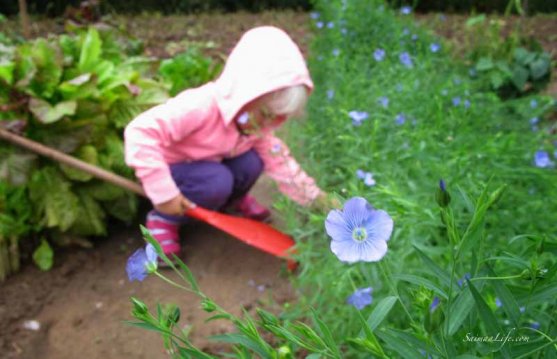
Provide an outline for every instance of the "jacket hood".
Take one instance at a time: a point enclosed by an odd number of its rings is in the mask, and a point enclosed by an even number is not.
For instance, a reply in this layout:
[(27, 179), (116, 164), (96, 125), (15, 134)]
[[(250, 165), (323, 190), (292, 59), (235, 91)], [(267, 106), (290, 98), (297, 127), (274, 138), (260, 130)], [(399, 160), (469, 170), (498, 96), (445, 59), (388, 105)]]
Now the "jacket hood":
[(314, 88), (304, 59), (299, 48), (284, 30), (269, 26), (253, 28), (245, 33), (229, 55), (221, 75), (215, 82), (217, 94), (217, 105), (227, 126), (243, 107), (250, 102), (267, 93), (287, 87), (298, 85), (305, 85), (310, 91)]

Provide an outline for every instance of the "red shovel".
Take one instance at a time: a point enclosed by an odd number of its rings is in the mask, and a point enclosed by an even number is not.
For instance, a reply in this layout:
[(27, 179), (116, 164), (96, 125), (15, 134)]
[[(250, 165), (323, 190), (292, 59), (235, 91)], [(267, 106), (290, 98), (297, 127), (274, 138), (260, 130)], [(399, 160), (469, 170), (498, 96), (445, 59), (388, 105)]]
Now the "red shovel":
[[(295, 243), (290, 237), (266, 224), (250, 219), (232, 216), (202, 208), (193, 204), (190, 208), (186, 210), (186, 215), (205, 222), (233, 236), (249, 245), (276, 256), (288, 260), (288, 268), (292, 270), (296, 267), (296, 263), (289, 256)], [(31, 151), (60, 162), (90, 174), (96, 177), (141, 195), (146, 196), (141, 186), (137, 183), (53, 149), (0, 128), (0, 138), (25, 148)]]

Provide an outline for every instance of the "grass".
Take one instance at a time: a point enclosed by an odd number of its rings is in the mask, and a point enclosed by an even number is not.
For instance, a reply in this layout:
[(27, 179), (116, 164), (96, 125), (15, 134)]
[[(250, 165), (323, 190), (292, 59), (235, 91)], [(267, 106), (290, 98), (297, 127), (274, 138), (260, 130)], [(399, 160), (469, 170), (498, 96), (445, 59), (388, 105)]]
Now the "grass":
[[(383, 299), (392, 296), (397, 297), (397, 303), (376, 332), (388, 352), (404, 355), (399, 342), (417, 341), (416, 346), (434, 355), (449, 356), (466, 353), (489, 357), (507, 354), (516, 357), (533, 350), (537, 358), (556, 353), (554, 343), (544, 347), (548, 339), (531, 331), (531, 324), (540, 323), (540, 331), (554, 338), (556, 303), (545, 291), (555, 292), (549, 285), (554, 279), (557, 224), (554, 220), (557, 204), (549, 199), (557, 195), (555, 168), (538, 168), (533, 164), (536, 150), (555, 151), (548, 129), (550, 122), (544, 118), (554, 105), (551, 97), (537, 96), (538, 107), (531, 107), (531, 97), (503, 102), (493, 93), (482, 90), (462, 66), (452, 60), (446, 45), (396, 11), (388, 9), (379, 2), (352, 1), (344, 10), (341, 4), (320, 3), (318, 21), (335, 25), (320, 28), (312, 50), (311, 69), (316, 85), (307, 120), (291, 124), (289, 133), (296, 153), (305, 160), (305, 167), (325, 189), (344, 199), (363, 195), (374, 207), (388, 211), (394, 220), (395, 227), (387, 256), (378, 263), (343, 264), (329, 251), (329, 240), (323, 228), (324, 216), (293, 208), (286, 202), (279, 205), (302, 216), (289, 215), (290, 230), (301, 242), (299, 251), (303, 267), (296, 283), (303, 296), (294, 311), (302, 313), (310, 306), (316, 308), (339, 342), (360, 333), (361, 325), (356, 309), (345, 304), (345, 299), (358, 287), (373, 287), (374, 304), (361, 311), (367, 319)], [(506, 333), (511, 329), (510, 315), (520, 327), (519, 334), (530, 336), (530, 347), (516, 343), (504, 345), (465, 342), (466, 333), (495, 336), (495, 327)], [(453, 200), (447, 216), (454, 212), (454, 228), (443, 224), (435, 197), (439, 179), (445, 180)], [(441, 299), (440, 316), (432, 327), (429, 307), (437, 293), (431, 288), (440, 288), (450, 296)], [(503, 294), (526, 309), (519, 314), (497, 307), (494, 300)], [(516, 277), (502, 280), (473, 280), (474, 286), (458, 287), (455, 282), (469, 272), (474, 277)], [(425, 266), (418, 249), (450, 278), (448, 283)], [(534, 272), (540, 268), (548, 269), (545, 279), (529, 280), (518, 278), (523, 270)], [(357, 168), (372, 172), (377, 184), (368, 188), (356, 175)], [(369, 112), (370, 117), (355, 127), (348, 113), (354, 110)], [(490, 194), (502, 185), (508, 186), (501, 197), (486, 209)], [(469, 236), (471, 246), (448, 240), (450, 231), (458, 234), (457, 242)], [(540, 129), (533, 132), (529, 121), (534, 116), (541, 118)], [(413, 67), (401, 64), (400, 55), (405, 52), (411, 56)], [(373, 53), (380, 48), (386, 51), (385, 60), (375, 61)], [(431, 43), (442, 43), (440, 52), (431, 52)], [(378, 100), (384, 95), (390, 99), (386, 109)], [(334, 90), (332, 99), (326, 93)], [(456, 247), (465, 249), (457, 254)]]

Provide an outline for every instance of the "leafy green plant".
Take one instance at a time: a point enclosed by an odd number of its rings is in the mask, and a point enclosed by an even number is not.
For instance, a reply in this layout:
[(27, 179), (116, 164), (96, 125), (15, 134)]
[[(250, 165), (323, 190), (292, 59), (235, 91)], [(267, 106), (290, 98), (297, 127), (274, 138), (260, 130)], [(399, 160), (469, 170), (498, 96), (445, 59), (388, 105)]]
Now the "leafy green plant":
[(193, 47), (186, 51), (178, 54), (172, 58), (163, 60), (161, 63), (158, 71), (164, 82), (170, 84), (170, 94), (173, 96), (185, 89), (199, 86), (215, 78), (221, 70), (223, 64), (212, 61), (210, 58), (203, 56), (197, 48)]
[[(169, 95), (164, 85), (151, 79), (156, 62), (152, 59), (129, 56), (119, 49), (112, 31), (89, 28), (75, 28), (75, 33), (39, 39), (17, 45), (5, 44), (1, 51), (0, 80), (1, 126), (18, 130), (21, 134), (90, 163), (132, 178), (132, 171), (124, 164), (122, 134), (123, 127), (140, 112), (167, 99)], [(72, 236), (102, 235), (106, 233), (106, 215), (112, 215), (127, 222), (133, 218), (137, 204), (134, 196), (121, 190), (115, 190), (87, 174), (15, 149), (2, 141), (0, 149), (5, 155), (0, 160), (0, 181), (6, 185), (24, 189), (25, 202), (32, 214), (31, 221), (38, 224), (33, 230), (40, 233), (47, 231), (46, 239), (58, 242), (66, 233)], [(13, 232), (14, 236), (18, 237), (24, 234)], [(13, 210), (8, 202), (8, 213)]]
[(505, 38), (502, 34), (504, 20), (488, 20), (484, 14), (468, 19), (466, 25), (470, 34), (469, 41), (473, 42), (468, 45), (471, 49), (468, 56), (472, 63), (471, 74), (481, 80), (487, 88), (494, 90), (503, 98), (517, 97), (542, 90), (549, 82), (552, 70), (551, 57), (535, 40), (522, 38), (520, 34), (520, 29), (516, 29), (511, 35)]

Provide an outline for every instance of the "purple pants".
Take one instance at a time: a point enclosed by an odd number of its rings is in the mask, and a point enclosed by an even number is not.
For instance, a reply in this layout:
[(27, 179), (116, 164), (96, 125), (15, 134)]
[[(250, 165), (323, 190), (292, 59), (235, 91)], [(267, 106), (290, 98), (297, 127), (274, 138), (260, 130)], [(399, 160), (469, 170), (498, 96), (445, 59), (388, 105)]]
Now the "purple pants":
[[(253, 149), (243, 154), (230, 159), (226, 159), (221, 162), (207, 161), (201, 161), (171, 164), (170, 169), (173, 179), (184, 196), (200, 206), (212, 210), (220, 210), (248, 193), (263, 171), (263, 162), (257, 153)], [(184, 222), (185, 217), (170, 216), (154, 210), (153, 212), (162, 217), (171, 221)]]

